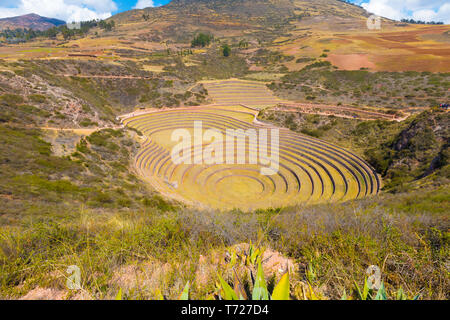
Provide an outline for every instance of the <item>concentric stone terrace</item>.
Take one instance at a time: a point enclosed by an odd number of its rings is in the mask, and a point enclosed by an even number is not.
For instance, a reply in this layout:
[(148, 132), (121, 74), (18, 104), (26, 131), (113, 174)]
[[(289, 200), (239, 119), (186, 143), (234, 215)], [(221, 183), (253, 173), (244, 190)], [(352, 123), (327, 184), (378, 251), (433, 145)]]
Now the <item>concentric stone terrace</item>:
[[(352, 152), (317, 139), (294, 133), (286, 129), (279, 129), (279, 171), (273, 175), (261, 175), (259, 164), (175, 164), (171, 157), (171, 150), (179, 142), (171, 141), (172, 132), (176, 129), (184, 128), (192, 132), (195, 121), (202, 121), (203, 129), (215, 129), (225, 134), (226, 129), (251, 129), (270, 128), (270, 126), (256, 121), (254, 111), (243, 107), (204, 106), (191, 108), (151, 112), (130, 117), (123, 120), (126, 125), (139, 130), (145, 135), (146, 141), (135, 159), (136, 168), (158, 191), (170, 197), (199, 206), (220, 209), (238, 208), (244, 210), (251, 210), (261, 208), (273, 208), (308, 203), (329, 202), (351, 200), (375, 194), (380, 190), (380, 182), (376, 173), (368, 164)], [(252, 147), (246, 142), (245, 147), (247, 151)]]

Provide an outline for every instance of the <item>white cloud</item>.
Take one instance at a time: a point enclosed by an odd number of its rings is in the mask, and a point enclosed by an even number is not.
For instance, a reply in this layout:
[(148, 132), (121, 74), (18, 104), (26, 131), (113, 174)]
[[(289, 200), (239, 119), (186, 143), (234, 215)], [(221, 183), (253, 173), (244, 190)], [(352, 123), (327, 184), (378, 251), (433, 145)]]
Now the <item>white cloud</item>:
[(70, 22), (73, 21), (83, 21), (95, 19), (104, 19), (110, 17), (115, 10), (117, 10), (117, 6), (114, 0), (17, 0), (15, 7), (4, 7), (0, 2), (0, 18), (22, 15), (31, 13), (35, 13), (47, 17), (56, 18)]
[(450, 23), (450, 3), (446, 0), (370, 0), (366, 3), (360, 4), (368, 11), (372, 13), (392, 19), (399, 20), (403, 18), (412, 18), (416, 20), (433, 21), (442, 21), (447, 24)]
[(138, 0), (136, 4), (133, 8), (136, 9), (141, 9), (149, 7), (154, 7), (154, 1), (152, 0)]
[(446, 23), (450, 23), (450, 3), (447, 3), (442, 6), (436, 11), (426, 9), (417, 11), (413, 13), (412, 17), (416, 20), (431, 21), (442, 21)]

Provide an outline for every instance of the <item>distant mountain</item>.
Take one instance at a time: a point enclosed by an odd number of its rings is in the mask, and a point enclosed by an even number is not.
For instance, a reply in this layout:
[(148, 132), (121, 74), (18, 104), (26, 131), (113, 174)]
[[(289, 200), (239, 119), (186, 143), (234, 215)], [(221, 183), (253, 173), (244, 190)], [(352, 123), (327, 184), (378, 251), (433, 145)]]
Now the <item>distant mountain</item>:
[(29, 14), (25, 15), (0, 19), (0, 30), (8, 29), (13, 29), (24, 28), (43, 31), (49, 29), (53, 27), (62, 25), (66, 23), (66, 22), (58, 19), (43, 17), (36, 14)]

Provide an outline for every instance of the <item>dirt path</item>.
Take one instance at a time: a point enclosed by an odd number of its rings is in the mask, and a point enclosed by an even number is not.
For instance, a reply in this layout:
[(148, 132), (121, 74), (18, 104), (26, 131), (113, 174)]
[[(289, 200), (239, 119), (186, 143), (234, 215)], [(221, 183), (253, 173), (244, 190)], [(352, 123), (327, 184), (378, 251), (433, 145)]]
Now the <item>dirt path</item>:
[(149, 76), (140, 76), (142, 77), (136, 76), (124, 76), (104, 75), (82, 75), (76, 74), (78, 75), (68, 74), (59, 75), (59, 76), (68, 77), (88, 78), (92, 78), (111, 79), (141, 79), (148, 80), (152, 78)]
[(123, 126), (116, 126), (114, 127), (108, 127), (88, 128), (66, 128), (46, 127), (39, 127), (39, 129), (44, 130), (50, 131), (54, 131), (59, 132), (57, 131), (68, 132), (72, 132), (79, 135), (89, 135), (97, 131), (99, 131), (105, 129), (113, 129), (115, 130), (123, 128)]
[[(348, 118), (352, 119), (355, 118), (365, 120), (379, 120), (379, 119), (391, 121), (402, 121), (406, 119), (408, 115), (401, 117), (375, 111), (371, 111), (357, 108), (337, 106), (333, 105), (312, 104), (302, 103), (284, 103), (280, 105), (283, 107), (275, 107), (273, 110), (284, 112), (300, 112), (312, 114), (327, 115), (332, 115), (337, 117)], [(353, 113), (350, 115), (344, 113), (348, 113)]]

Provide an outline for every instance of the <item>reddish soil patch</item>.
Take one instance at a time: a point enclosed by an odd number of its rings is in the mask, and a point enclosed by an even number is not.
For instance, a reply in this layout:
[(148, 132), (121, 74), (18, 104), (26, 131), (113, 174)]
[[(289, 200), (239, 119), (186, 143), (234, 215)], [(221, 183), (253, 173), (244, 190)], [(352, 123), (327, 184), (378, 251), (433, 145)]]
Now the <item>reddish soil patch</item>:
[(250, 71), (264, 71), (264, 68), (260, 66), (251, 65), (249, 68)]
[(426, 55), (428, 54), (438, 56), (446, 57), (450, 56), (450, 49), (447, 45), (439, 44), (431, 44), (425, 45), (420, 43), (419, 37), (422, 35), (431, 34), (438, 34), (443, 32), (443, 29), (433, 29), (427, 30), (406, 31), (402, 33), (397, 32), (393, 33), (385, 34), (380, 33), (375, 35), (364, 35), (352, 36), (351, 39), (361, 40), (369, 44), (378, 46), (382, 48), (391, 49), (399, 49), (408, 50), (415, 54), (422, 54)]
[(344, 55), (334, 54), (330, 54), (327, 60), (333, 64), (341, 69), (348, 70), (358, 70), (364, 68), (375, 69), (376, 67), (374, 63), (368, 60), (368, 54), (348, 54)]
[[(450, 46), (444, 42), (424, 42), (421, 40), (424, 35), (442, 35), (448, 28), (447, 26), (429, 27), (428, 26), (419, 29), (399, 32), (392, 32), (357, 35), (350, 35), (349, 39), (364, 41), (370, 47), (375, 46), (385, 50), (370, 55), (372, 62), (376, 64), (376, 70), (395, 71), (418, 71), (447, 72), (450, 68)], [(334, 62), (335, 65), (339, 66), (338, 62)], [(363, 43), (362, 48), (365, 48)]]

